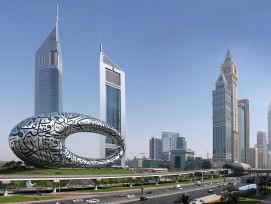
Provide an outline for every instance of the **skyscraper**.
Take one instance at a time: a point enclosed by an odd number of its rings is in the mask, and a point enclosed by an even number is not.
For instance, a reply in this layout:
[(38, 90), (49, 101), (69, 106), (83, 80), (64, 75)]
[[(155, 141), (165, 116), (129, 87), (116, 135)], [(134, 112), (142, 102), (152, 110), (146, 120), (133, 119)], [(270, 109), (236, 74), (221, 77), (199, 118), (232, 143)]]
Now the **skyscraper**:
[(268, 144), (271, 144), (271, 102), (268, 108)]
[(49, 35), (40, 47), (36, 53), (35, 58), (35, 115), (43, 113), (62, 111), (63, 110), (62, 91), (63, 66), (60, 44), (58, 28), (58, 5), (57, 7), (56, 18), (56, 22), (55, 26)]
[(162, 156), (163, 160), (170, 160), (170, 150), (175, 150), (177, 146), (177, 138), (179, 137), (179, 133), (169, 132), (162, 132)]
[[(126, 136), (126, 106), (125, 75), (124, 71), (119, 68), (102, 50), (102, 42), (100, 45), (100, 119), (106, 122), (120, 132), (124, 140)], [(114, 153), (117, 147), (113, 140), (109, 137), (101, 136), (100, 147), (100, 157), (106, 157)], [(125, 166), (126, 155), (124, 155), (121, 160), (121, 166)]]
[(267, 168), (267, 140), (266, 133), (261, 131), (258, 131), (257, 134), (257, 140), (258, 156), (258, 167), (261, 168)]
[(267, 146), (269, 147), (267, 148), (268, 154), (268, 168), (271, 168), (271, 102), (268, 108), (268, 142), (267, 140), (268, 144)]
[(215, 89), (213, 92), (213, 162), (219, 167), (221, 167), (227, 162), (233, 161), (232, 160), (232, 108), (231, 91), (224, 75), (221, 69), (217, 80)]
[(249, 148), (248, 153), (248, 158), (247, 163), (251, 165), (252, 168), (258, 168), (258, 149), (256, 148)]
[(238, 120), (239, 128), (238, 126), (239, 138), (239, 146), (240, 144), (239, 151), (240, 151), (239, 154), (240, 158), (239, 161), (243, 163), (247, 163), (248, 159), (248, 150), (250, 145), (249, 143), (250, 139), (250, 135), (249, 128), (250, 130), (249, 123), (249, 101), (246, 99), (242, 99), (244, 100), (238, 100)]
[(178, 137), (177, 140), (176, 145), (176, 149), (187, 149), (187, 143), (184, 137)]
[(152, 137), (149, 142), (149, 155), (150, 159), (157, 160), (162, 160), (162, 140), (154, 137)]
[(228, 51), (224, 62), (221, 66), (221, 70), (222, 70), (228, 84), (228, 87), (231, 92), (231, 107), (232, 127), (232, 149), (231, 147), (232, 155), (232, 161), (238, 161), (239, 159), (239, 143), (238, 122), (238, 103), (237, 88), (238, 72), (238, 68), (234, 62), (231, 54), (229, 50)]

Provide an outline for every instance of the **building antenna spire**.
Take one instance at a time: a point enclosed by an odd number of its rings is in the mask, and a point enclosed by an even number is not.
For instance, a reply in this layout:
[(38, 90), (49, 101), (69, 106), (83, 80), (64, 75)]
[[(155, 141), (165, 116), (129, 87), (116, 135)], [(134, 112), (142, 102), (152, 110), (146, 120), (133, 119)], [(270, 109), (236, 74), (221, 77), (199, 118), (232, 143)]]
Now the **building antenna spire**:
[(55, 25), (56, 33), (56, 41), (58, 41), (58, 2), (57, 0), (56, 7), (56, 27)]
[(100, 52), (102, 52), (102, 33), (100, 31)]
[(57, 1), (56, 8), (56, 25), (58, 25), (58, 3)]

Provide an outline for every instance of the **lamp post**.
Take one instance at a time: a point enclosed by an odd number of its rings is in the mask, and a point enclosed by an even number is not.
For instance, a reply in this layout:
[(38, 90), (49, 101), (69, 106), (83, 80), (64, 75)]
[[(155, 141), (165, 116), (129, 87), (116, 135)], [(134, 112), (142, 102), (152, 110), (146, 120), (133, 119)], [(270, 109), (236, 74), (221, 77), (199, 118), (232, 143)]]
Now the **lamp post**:
[(141, 197), (145, 196), (144, 195), (144, 191), (143, 182), (143, 171), (144, 173), (143, 166), (143, 155), (146, 153), (140, 153), (142, 156), (142, 172), (141, 185)]
[(195, 188), (196, 190), (196, 186), (195, 173), (194, 175), (194, 199), (196, 199), (196, 191)]
[(224, 184), (226, 179), (225, 174), (225, 169), (223, 170), (224, 174)]

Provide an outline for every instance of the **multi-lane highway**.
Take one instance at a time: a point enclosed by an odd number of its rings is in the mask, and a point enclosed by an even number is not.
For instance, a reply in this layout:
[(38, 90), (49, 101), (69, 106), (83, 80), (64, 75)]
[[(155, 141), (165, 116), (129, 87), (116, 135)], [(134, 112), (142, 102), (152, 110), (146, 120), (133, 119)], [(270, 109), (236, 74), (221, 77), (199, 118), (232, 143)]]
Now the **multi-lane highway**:
[[(144, 195), (149, 199), (143, 202), (147, 204), (174, 203), (175, 200), (184, 193), (188, 193), (192, 198), (199, 198), (213, 194), (220, 194), (225, 186), (223, 186), (223, 183), (216, 181), (218, 182), (214, 182), (202, 183), (199, 187), (192, 184), (187, 185), (183, 185), (179, 188), (169, 187), (164, 187), (150, 188), (144, 189)], [(58, 202), (67, 204), (69, 203), (73, 203), (73, 201), (79, 198), (84, 200), (80, 203), (86, 203), (85, 200), (92, 199), (99, 199), (100, 203), (106, 204), (123, 203), (138, 203), (141, 196), (141, 190), (134, 190), (132, 191), (115, 192), (107, 193), (100, 193), (88, 195), (86, 194), (65, 194), (65, 196), (69, 196), (69, 198), (58, 201)], [(57, 202), (55, 201), (48, 201), (42, 203), (50, 203), (52, 204)], [(244, 185), (238, 182), (236, 184), (237, 187)], [(214, 191), (212, 193), (208, 192), (208, 189), (212, 189)], [(124, 197), (120, 197), (121, 194)], [(71, 196), (75, 196), (72, 199)]]

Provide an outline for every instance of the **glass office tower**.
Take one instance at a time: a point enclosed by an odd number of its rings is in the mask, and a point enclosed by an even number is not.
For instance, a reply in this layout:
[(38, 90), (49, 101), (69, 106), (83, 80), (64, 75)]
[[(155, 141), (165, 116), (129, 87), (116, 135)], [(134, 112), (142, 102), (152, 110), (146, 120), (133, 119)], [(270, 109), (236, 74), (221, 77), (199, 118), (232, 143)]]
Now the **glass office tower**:
[(169, 132), (162, 132), (162, 159), (165, 160), (170, 160), (170, 151), (172, 150), (176, 150), (177, 146), (177, 138), (179, 138), (179, 133)]
[[(102, 44), (100, 44), (100, 119), (106, 122), (120, 132), (124, 140), (126, 136), (126, 105), (125, 82), (125, 74), (123, 70), (122, 70), (109, 58), (106, 55), (102, 50)], [(100, 147), (100, 157), (106, 157), (114, 153), (117, 147), (113, 140), (109, 137), (101, 136)], [(117, 165), (125, 166), (126, 155), (124, 155), (121, 160), (121, 163)]]
[(154, 137), (152, 137), (149, 141), (149, 155), (150, 159), (157, 160), (162, 160), (162, 140)]
[(216, 86), (213, 92), (213, 160), (217, 167), (222, 166), (226, 162), (230, 162), (232, 159), (232, 114), (231, 107), (232, 109), (231, 100), (231, 91), (228, 87), (228, 84), (222, 70), (221, 70), (218, 78), (216, 82)]
[(40, 47), (36, 53), (35, 58), (35, 115), (43, 113), (63, 111), (62, 92), (62, 81), (63, 66), (62, 57), (59, 39), (58, 24), (58, 8), (57, 6), (56, 24), (54, 28), (46, 39)]

